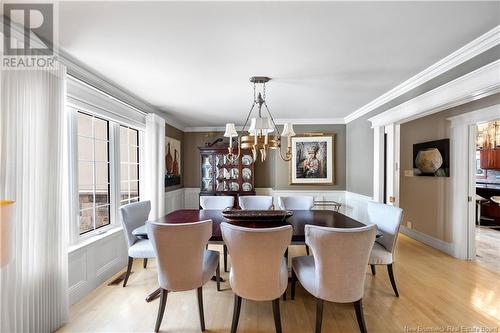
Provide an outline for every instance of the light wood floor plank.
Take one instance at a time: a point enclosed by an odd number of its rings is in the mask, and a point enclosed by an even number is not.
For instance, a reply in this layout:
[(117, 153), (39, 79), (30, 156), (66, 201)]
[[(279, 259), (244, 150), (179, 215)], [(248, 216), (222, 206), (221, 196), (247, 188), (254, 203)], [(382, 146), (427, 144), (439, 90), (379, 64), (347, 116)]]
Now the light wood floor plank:
[[(460, 261), (402, 235), (398, 239), (398, 250), (394, 270), (401, 298), (394, 297), (385, 266), (378, 266), (376, 276), (372, 276), (368, 268), (365, 288), (364, 309), (368, 332), (404, 332), (405, 328), (454, 326), (496, 328), (500, 327), (500, 274), (474, 262)], [(69, 323), (62, 327), (58, 332), (153, 332), (159, 300), (147, 304), (144, 300), (147, 294), (157, 287), (157, 279), (154, 259), (146, 270), (142, 268), (142, 261), (137, 260), (133, 267), (134, 273), (130, 278), (127, 287), (102, 285), (83, 300), (71, 307)], [(161, 332), (199, 332), (199, 323), (195, 291), (169, 294), (166, 311), (161, 328)], [(208, 332), (230, 332), (233, 306), (233, 295), (227, 282), (221, 285), (225, 291), (217, 292), (215, 282), (209, 282), (204, 288), (205, 319)], [(297, 284), (296, 300), (281, 302), (283, 332), (313, 332), (315, 321), (315, 300)], [(238, 329), (239, 333), (274, 332), (271, 302), (253, 302), (243, 300)], [(337, 304), (325, 303), (323, 321), (323, 332), (359, 332), (353, 306), (349, 304)], [(290, 246), (290, 256), (303, 255), (305, 251), (303, 246)], [(228, 274), (222, 273), (227, 280)], [(210, 246), (216, 250), (220, 247)]]

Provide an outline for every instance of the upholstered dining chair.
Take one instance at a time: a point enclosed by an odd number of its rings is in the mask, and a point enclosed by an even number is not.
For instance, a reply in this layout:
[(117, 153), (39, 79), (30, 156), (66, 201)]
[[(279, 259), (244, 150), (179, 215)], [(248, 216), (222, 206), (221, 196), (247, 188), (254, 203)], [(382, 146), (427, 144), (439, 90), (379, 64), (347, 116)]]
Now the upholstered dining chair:
[(257, 301), (272, 301), (276, 333), (281, 333), (281, 324), (279, 303), (280, 297), (285, 293), (288, 282), (288, 269), (283, 255), (291, 241), (292, 229), (290, 225), (273, 228), (246, 228), (222, 222), (221, 229), (223, 238), (227, 245), (232, 259), (232, 264), (229, 277), (231, 287), (235, 295), (233, 317), (231, 329), (231, 333), (235, 333), (237, 329), (241, 306), (242, 298)]
[(314, 205), (314, 196), (279, 196), (278, 200), (280, 208), (284, 210), (311, 210)]
[(257, 196), (240, 196), (239, 199), (239, 205), (242, 210), (268, 210), (272, 209), (273, 205), (273, 197), (271, 196), (261, 196), (255, 195)]
[[(233, 207), (234, 203), (234, 196), (200, 196), (200, 206), (205, 210), (223, 210), (229, 207)], [(228, 272), (227, 266), (227, 257), (228, 259), (227, 248), (225, 244), (223, 246), (223, 256), (224, 272)]]
[(132, 234), (133, 230), (145, 224), (148, 218), (151, 209), (151, 205), (150, 201), (142, 201), (123, 205), (120, 209), (122, 218), (122, 222), (128, 248), (128, 261), (127, 270), (122, 287), (125, 287), (128, 281), (131, 271), (134, 258), (135, 259), (143, 259), (143, 267), (146, 268), (148, 258), (154, 258), (154, 253), (149, 239), (139, 239)]
[(234, 203), (234, 197), (232, 196), (200, 196), (200, 205), (202, 209), (209, 210), (222, 210), (229, 207), (233, 207)]
[[(314, 205), (314, 196), (278, 196), (279, 207), (284, 210), (311, 210)], [(307, 245), (305, 247), (307, 255), (311, 254)]]
[(362, 302), (366, 272), (366, 267), (376, 235), (376, 225), (371, 225), (353, 229), (341, 228), (334, 228), (305, 225), (305, 232), (306, 242), (312, 250), (312, 256), (293, 257), (292, 265), (291, 300), (295, 298), (295, 284), (297, 279), (305, 289), (316, 298), (316, 333), (321, 332), (323, 307), (324, 301), (339, 303), (353, 303), (359, 327), (361, 332), (366, 332), (362, 306)]
[(376, 265), (385, 265), (387, 266), (389, 278), (396, 297), (399, 297), (399, 293), (396, 284), (393, 271), (394, 256), (397, 238), (404, 211), (400, 208), (385, 204), (374, 202), (368, 202), (368, 216), (369, 222), (377, 225), (378, 229), (382, 234), (382, 236), (376, 240), (371, 253), (369, 261), (371, 268), (372, 274), (376, 275)]
[(217, 277), (217, 290), (220, 290), (219, 252), (205, 249), (212, 234), (212, 220), (206, 220), (199, 222), (176, 224), (169, 224), (150, 222), (146, 224), (148, 236), (151, 241), (157, 261), (158, 269), (158, 280), (161, 291), (158, 313), (155, 328), (155, 332), (159, 331), (166, 305), (168, 292), (184, 291), (197, 289), (198, 303), (201, 331), (205, 331), (202, 287), (215, 273)]

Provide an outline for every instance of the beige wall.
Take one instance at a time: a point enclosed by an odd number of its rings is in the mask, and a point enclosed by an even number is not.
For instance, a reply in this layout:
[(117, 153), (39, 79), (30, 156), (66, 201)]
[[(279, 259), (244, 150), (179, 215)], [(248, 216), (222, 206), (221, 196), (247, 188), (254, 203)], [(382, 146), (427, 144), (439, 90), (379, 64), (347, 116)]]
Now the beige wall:
[[(336, 160), (335, 164), (336, 170), (336, 185), (329, 186), (321, 185), (289, 185), (289, 163), (281, 160), (276, 151), (270, 151), (266, 161), (264, 162), (257, 161), (255, 165), (255, 188), (289, 189), (330, 190), (345, 190), (345, 168), (346, 164), (345, 159), (346, 148), (345, 150), (346, 125), (298, 125), (294, 127), (297, 134), (304, 133), (336, 133)], [(183, 162), (184, 182), (184, 187), (199, 187), (200, 183), (199, 154), (198, 147), (203, 147), (206, 142), (211, 142), (224, 134), (221, 132), (186, 132), (184, 135), (184, 158)]]
[(185, 160), (184, 137), (184, 132), (168, 124), (166, 124), (166, 136), (179, 140), (181, 144), (181, 153), (180, 151), (181, 159), (181, 181), (180, 185), (166, 187), (164, 191), (168, 192), (184, 187), (184, 181), (185, 175), (184, 177)]
[(401, 165), (400, 182), (400, 206), (404, 211), (404, 224), (411, 220), (413, 229), (447, 242), (452, 242), (452, 222), (449, 218), (449, 205), (451, 196), (450, 189), (453, 174), (448, 177), (405, 177), (405, 170), (413, 170), (413, 144), (423, 142), (441, 139), (450, 137), (450, 122), (446, 119), (452, 116), (473, 111), (500, 103), (500, 94), (498, 94), (432, 115), (415, 120), (401, 125), (400, 161)]

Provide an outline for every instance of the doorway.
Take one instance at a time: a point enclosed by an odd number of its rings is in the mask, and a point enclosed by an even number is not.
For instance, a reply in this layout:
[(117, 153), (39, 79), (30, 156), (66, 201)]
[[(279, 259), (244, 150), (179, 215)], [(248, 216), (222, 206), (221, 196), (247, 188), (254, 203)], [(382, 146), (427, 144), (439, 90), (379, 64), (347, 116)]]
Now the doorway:
[(472, 154), (474, 172), (470, 175), (474, 178), (475, 194), (475, 214), (474, 218), (475, 232), (475, 258), (478, 263), (487, 268), (500, 273), (500, 118), (487, 122), (476, 123), (474, 127), (475, 150)]

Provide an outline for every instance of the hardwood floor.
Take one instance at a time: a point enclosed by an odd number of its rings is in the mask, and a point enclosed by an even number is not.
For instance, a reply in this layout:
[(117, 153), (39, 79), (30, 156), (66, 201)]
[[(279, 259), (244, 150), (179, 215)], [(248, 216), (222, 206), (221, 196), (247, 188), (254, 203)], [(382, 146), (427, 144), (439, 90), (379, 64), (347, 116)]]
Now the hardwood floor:
[(482, 266), (498, 273), (500, 273), (500, 230), (496, 230), (486, 227), (476, 227), (476, 254), (477, 258), (476, 261)]
[[(376, 276), (372, 276), (368, 265), (364, 300), (364, 313), (368, 332), (411, 332), (418, 329), (433, 328), (436, 333), (441, 327), (454, 326), (443, 332), (455, 332), (453, 327), (487, 327), (499, 333), (500, 319), (500, 274), (484, 268), (477, 263), (458, 260), (402, 235), (398, 239), (397, 259), (393, 268), (401, 298), (395, 298), (385, 269), (379, 269)], [(158, 306), (158, 299), (148, 304), (144, 300), (146, 295), (158, 286), (154, 260), (143, 270), (141, 261), (135, 262), (127, 287), (102, 285), (86, 298), (71, 307), (69, 323), (62, 327), (58, 332), (153, 332)], [(196, 290), (169, 294), (164, 318), (160, 330), (164, 332), (199, 332), (199, 323)], [(233, 298), (228, 282), (222, 284), (223, 292), (217, 292), (215, 282), (210, 282), (204, 287), (205, 321), (208, 332), (229, 332), (232, 318)], [(314, 332), (316, 301), (297, 284), (295, 301), (288, 300), (280, 303), (282, 318), (283, 332)], [(238, 332), (275, 332), (271, 302), (255, 302), (243, 301), (238, 328)], [(354, 309), (351, 304), (342, 305), (324, 302), (323, 332), (359, 332)], [(305, 246), (290, 246), (290, 256), (303, 255)], [(210, 246), (221, 251), (222, 246)], [(223, 272), (223, 277), (227, 278), (228, 274)]]

